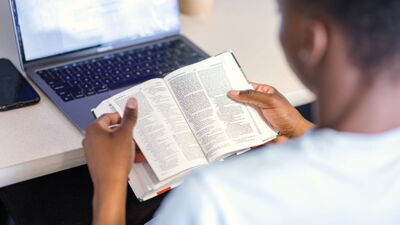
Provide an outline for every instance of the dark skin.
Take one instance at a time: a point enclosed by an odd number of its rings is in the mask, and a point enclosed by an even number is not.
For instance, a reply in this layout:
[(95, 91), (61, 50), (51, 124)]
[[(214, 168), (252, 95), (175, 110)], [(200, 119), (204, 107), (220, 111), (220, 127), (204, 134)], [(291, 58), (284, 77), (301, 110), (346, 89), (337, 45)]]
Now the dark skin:
[[(400, 107), (393, 103), (400, 98), (400, 82), (391, 78), (400, 72), (395, 63), (390, 62), (386, 65), (367, 72), (375, 79), (365, 82), (366, 69), (358, 66), (349, 54), (349, 43), (344, 32), (340, 29), (335, 20), (328, 17), (318, 16), (312, 12), (301, 8), (295, 4), (295, 0), (278, 0), (282, 18), (281, 31), (280, 35), (283, 49), (288, 62), (294, 71), (307, 87), (317, 95), (316, 112), (318, 123), (318, 128), (330, 128), (338, 131), (371, 134), (383, 132), (400, 126)], [(135, 100), (131, 100), (122, 119), (116, 114), (108, 114), (100, 118), (89, 127), (83, 144), (94, 186), (95, 192), (93, 200), (93, 225), (106, 224), (110, 225), (125, 224), (125, 205), (127, 182), (127, 178), (136, 156), (136, 148), (132, 138), (132, 132), (137, 116), (137, 105)], [(299, 137), (315, 126), (304, 119), (277, 90), (267, 85), (253, 84), (255, 90), (245, 91), (230, 91), (227, 96), (243, 104), (251, 104), (259, 107), (266, 120), (287, 138)], [(114, 129), (108, 128), (111, 124), (122, 124), (120, 128)]]
[[(125, 224), (125, 206), (128, 175), (136, 156), (136, 146), (132, 139), (133, 128), (137, 119), (137, 103), (135, 99), (130, 99), (127, 104), (123, 119), (116, 113), (103, 115), (97, 121), (87, 128), (86, 135), (83, 144), (90, 174), (94, 185), (93, 210), (93, 224)], [(115, 124), (122, 124), (117, 128), (109, 128)]]
[(292, 138), (301, 136), (310, 129), (314, 128), (314, 124), (304, 119), (301, 115), (288, 101), (285, 97), (274, 88), (267, 85), (255, 83), (251, 83), (254, 89), (255, 90), (239, 91), (231, 91), (227, 94), (230, 98), (240, 103), (253, 105), (259, 108), (261, 113), (266, 120), (286, 138)]
[[(324, 15), (319, 15), (311, 11), (304, 10), (301, 6), (297, 6), (292, 0), (280, 0), (279, 4), (281, 9), (283, 21), (281, 32), (281, 39), (283, 48), (288, 61), (292, 68), (307, 87), (311, 89), (317, 97), (316, 107), (315, 109), (319, 128), (331, 128), (339, 131), (371, 134), (386, 131), (398, 127), (400, 123), (399, 113), (400, 108), (393, 104), (400, 95), (400, 83), (398, 79), (394, 79), (399, 72), (400, 68), (394, 63), (397, 59), (388, 60), (386, 64), (376, 68), (361, 68), (351, 56), (349, 44), (346, 34), (339, 26), (334, 19)], [(367, 74), (373, 79), (366, 79)], [(306, 57), (298, 57), (303, 54)], [(306, 52), (306, 54), (299, 53)]]

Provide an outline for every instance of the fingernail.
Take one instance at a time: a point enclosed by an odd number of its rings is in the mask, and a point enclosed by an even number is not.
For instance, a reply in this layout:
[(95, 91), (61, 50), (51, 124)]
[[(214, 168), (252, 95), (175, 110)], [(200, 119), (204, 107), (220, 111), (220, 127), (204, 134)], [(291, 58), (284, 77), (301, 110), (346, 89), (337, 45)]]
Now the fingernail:
[(237, 96), (239, 95), (239, 91), (229, 91), (229, 93), (227, 94)]
[(129, 98), (131, 99), (128, 99), (126, 106), (127, 108), (131, 109), (135, 109), (136, 107), (136, 102), (133, 98)]

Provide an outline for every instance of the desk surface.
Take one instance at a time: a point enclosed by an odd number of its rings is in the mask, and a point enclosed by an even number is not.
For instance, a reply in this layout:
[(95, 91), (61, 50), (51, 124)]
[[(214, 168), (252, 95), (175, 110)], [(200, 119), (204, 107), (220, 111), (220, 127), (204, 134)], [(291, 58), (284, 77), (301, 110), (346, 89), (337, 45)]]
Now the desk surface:
[[(286, 93), (293, 104), (298, 105), (312, 101), (312, 95), (308, 93), (287, 66), (278, 41), (278, 29), (279, 19), (274, 1), (254, 0), (249, 1), (237, 0), (217, 0), (213, 12), (205, 17), (196, 17), (182, 16), (182, 33), (189, 38), (210, 54), (216, 54), (228, 50), (233, 50), (247, 75), (251, 80), (272, 85), (278, 88), (281, 92)], [(84, 164), (85, 162), (81, 144), (83, 136), (64, 116), (42, 92), (36, 88), (41, 97), (40, 103), (30, 107), (0, 113), (0, 157), (0, 187), (50, 173)], [(20, 65), (17, 50), (8, 3), (8, 0), (0, 0), (0, 57), (6, 57), (11, 59), (15, 65)]]

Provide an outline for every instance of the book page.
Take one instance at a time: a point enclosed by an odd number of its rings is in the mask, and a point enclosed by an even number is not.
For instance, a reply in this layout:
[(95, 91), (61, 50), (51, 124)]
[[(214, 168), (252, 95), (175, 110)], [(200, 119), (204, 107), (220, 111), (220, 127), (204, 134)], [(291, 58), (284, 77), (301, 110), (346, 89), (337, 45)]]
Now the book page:
[[(168, 178), (162, 181), (159, 181), (153, 170), (150, 165), (146, 162), (141, 162), (143, 163), (135, 163), (129, 176), (130, 180), (128, 181), (136, 186), (140, 185), (141, 187), (140, 188), (145, 192), (150, 192), (157, 189), (162, 188), (169, 187), (166, 185), (169, 185), (173, 183), (176, 183), (188, 170)], [(138, 196), (136, 197), (140, 197), (142, 196)]]
[(182, 183), (182, 177), (186, 175), (190, 170), (187, 170), (183, 172), (164, 180), (159, 182), (156, 176), (150, 166), (146, 163), (136, 163), (130, 172), (129, 177), (129, 184), (132, 188), (136, 197), (141, 201), (144, 201), (157, 196), (160, 192), (162, 193), (175, 187)]
[(133, 97), (137, 99), (139, 111), (137, 124), (134, 129), (134, 138), (160, 182), (183, 171), (200, 165), (207, 164), (207, 160), (204, 155), (199, 145), (169, 91), (163, 79), (152, 79), (112, 97), (110, 102), (117, 111), (122, 115), (128, 98)]
[(185, 67), (174, 72), (165, 77), (166, 82), (174, 96), (186, 118), (191, 128), (207, 157), (211, 162), (234, 152), (262, 144), (276, 137), (276, 132), (270, 128), (266, 122), (261, 117), (258, 111), (250, 106), (237, 103), (227, 97), (227, 92), (231, 90), (247, 90), (252, 88), (245, 78), (239, 66), (231, 53), (225, 53), (193, 65)]
[(110, 101), (112, 100), (108, 99), (107, 99), (102, 102), (94, 109), (92, 109), (92, 113), (94, 114), (96, 118), (99, 118), (101, 115), (109, 113), (116, 113), (117, 111), (111, 103)]

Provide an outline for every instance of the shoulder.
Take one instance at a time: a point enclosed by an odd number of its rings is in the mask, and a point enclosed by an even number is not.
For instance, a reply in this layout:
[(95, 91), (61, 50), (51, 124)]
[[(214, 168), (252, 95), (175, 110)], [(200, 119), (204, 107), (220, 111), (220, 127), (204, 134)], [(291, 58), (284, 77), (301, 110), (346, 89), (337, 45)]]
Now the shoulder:
[[(308, 140), (309, 136), (291, 141), (287, 143), (270, 146), (266, 146), (220, 163), (216, 163), (210, 166), (199, 169), (194, 172), (188, 177), (188, 181), (202, 187), (202, 193), (210, 196), (214, 199), (223, 199), (233, 205), (240, 204), (237, 200), (251, 202), (257, 201), (262, 198), (264, 206), (267, 199), (278, 199), (284, 202), (290, 202), (292, 198), (297, 198), (313, 191), (314, 187), (318, 193), (316, 181), (321, 182), (331, 179), (331, 175), (327, 170), (323, 160), (318, 155), (318, 149)], [(237, 196), (231, 199), (230, 196)]]

